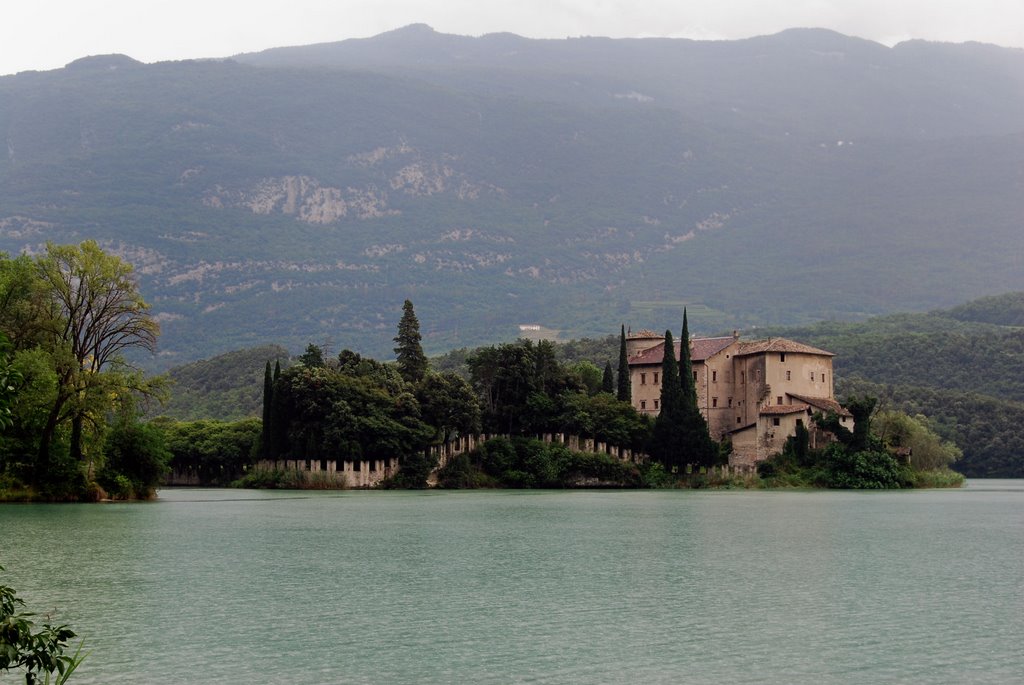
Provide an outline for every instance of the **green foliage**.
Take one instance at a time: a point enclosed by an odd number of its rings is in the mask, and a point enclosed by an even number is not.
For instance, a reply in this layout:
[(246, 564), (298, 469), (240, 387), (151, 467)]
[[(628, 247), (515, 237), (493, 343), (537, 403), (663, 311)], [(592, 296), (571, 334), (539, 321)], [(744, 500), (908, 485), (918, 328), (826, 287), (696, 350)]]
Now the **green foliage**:
[(297, 362), (308, 368), (318, 368), (323, 367), (325, 363), (322, 348), (313, 343), (309, 343), (306, 348), (305, 352), (297, 358)]
[(419, 382), (427, 371), (428, 363), (421, 344), (422, 339), (419, 328), (419, 322), (415, 314), (411, 300), (405, 300), (403, 306), (403, 314), (398, 325), (398, 331), (394, 341), (397, 345), (394, 349), (399, 370), (406, 382), (414, 384)]
[(110, 415), (141, 397), (160, 398), (162, 385), (159, 379), (146, 379), (126, 358), (127, 354), (154, 350), (159, 329), (137, 287), (132, 266), (100, 249), (95, 240), (76, 245), (46, 244), (46, 252), (33, 258), (22, 257), (12, 260), (0, 254), (0, 332), (11, 345), (1, 351), (3, 375), (2, 392), (18, 395), (18, 403), (0, 402), (0, 422), (6, 430), (0, 442), (0, 469), (11, 478), (31, 485), (41, 496), (56, 499), (89, 499), (98, 492), (88, 481), (94, 465), (103, 462), (104, 437)]
[(908, 486), (911, 482), (908, 474), (889, 453), (882, 451), (856, 451), (845, 448), (835, 443), (826, 450), (825, 459), (826, 483), (829, 488), (854, 489), (890, 489)]
[(248, 419), (232, 422), (208, 420), (181, 422), (165, 419), (158, 419), (149, 424), (163, 432), (166, 447), (171, 454), (170, 466), (173, 471), (193, 473), (203, 485), (226, 485), (241, 476), (254, 461), (258, 450), (262, 426), (258, 419)]
[(912, 416), (886, 409), (873, 417), (873, 431), (886, 447), (894, 451), (908, 452), (909, 464), (917, 471), (944, 470), (963, 456), (961, 450), (949, 441), (944, 441), (930, 428), (928, 418), (922, 415)]
[(620, 332), (617, 372), (617, 399), (624, 402), (631, 402), (631, 381), (629, 371), (627, 351), (627, 344), (624, 325), (622, 325)]
[(474, 469), (468, 454), (460, 453), (451, 458), (447, 464), (438, 471), (438, 487), (444, 489), (469, 489), (487, 486), (492, 482), (484, 476), (481, 471)]
[(85, 658), (81, 651), (81, 642), (74, 654), (67, 654), (70, 640), (77, 634), (65, 625), (55, 626), (47, 623), (37, 630), (32, 614), (23, 611), (24, 601), (18, 597), (14, 589), (0, 583), (0, 673), (24, 673), (27, 685), (34, 684), (41, 675), (48, 684), (52, 681), (58, 685), (66, 682)]
[(474, 434), (479, 432), (481, 424), (480, 408), (472, 388), (466, 380), (452, 372), (435, 373), (427, 372), (416, 387), (416, 396), (420, 406), (423, 421), (436, 429), (437, 442), (445, 442), (452, 436)]
[(111, 493), (123, 498), (150, 498), (156, 487), (169, 470), (172, 454), (167, 447), (164, 432), (155, 426), (126, 420), (118, 422), (107, 435), (105, 449), (105, 462), (97, 474), (97, 482)]
[(489, 440), (463, 459), (456, 458), (439, 473), (439, 486), (459, 488), (496, 486), (514, 488), (628, 487), (640, 487), (647, 484), (638, 465), (623, 462), (603, 454), (573, 452), (563, 445), (543, 442), (539, 440), (517, 437), (512, 439), (496, 438)]
[[(880, 489), (910, 487), (960, 487), (963, 477), (950, 476), (946, 464), (958, 454), (956, 448), (942, 441), (929, 429), (925, 417), (913, 418), (897, 412), (885, 411), (873, 416), (871, 412), (877, 401), (873, 398), (864, 396), (849, 401), (845, 406), (853, 413), (856, 421), (854, 431), (846, 431), (840, 440), (820, 450), (808, 450), (808, 432), (802, 429), (788, 439), (783, 452), (759, 464), (758, 473), (769, 485), (791, 487), (824, 487), (850, 489)], [(834, 414), (826, 417), (816, 416), (818, 426), (831, 430), (839, 425)], [(917, 462), (905, 463), (901, 450), (918, 447), (921, 451)]]
[(420, 419), (420, 407), (412, 393), (403, 388), (396, 395), (377, 383), (373, 376), (352, 376), (335, 369), (297, 366), (282, 373), (274, 387), (272, 410), (272, 424), (275, 434), (271, 459), (318, 459), (325, 455), (340, 455), (354, 459), (405, 457), (422, 451), (436, 431)]
[(1015, 323), (1017, 310), (1024, 309), (1024, 293), (1014, 293), (975, 301), (947, 311), (880, 317), (856, 324), (822, 323), (799, 329), (773, 329), (767, 332), (792, 337), (835, 353), (836, 395), (870, 395), (878, 397), (885, 408), (929, 417), (929, 426), (945, 441), (954, 443), (964, 454), (953, 467), (971, 477), (1024, 477), (1024, 435), (1018, 427), (1024, 423), (1024, 379), (1018, 371), (1024, 361), (1024, 335), (1018, 328), (1002, 325)]
[(348, 486), (344, 473), (311, 472), (294, 469), (266, 468), (252, 467), (242, 477), (231, 482), (231, 487), (240, 488), (265, 489), (331, 490), (344, 489)]
[(232, 421), (261, 415), (262, 403), (260, 380), (266, 362), (271, 359), (277, 366), (282, 360), (288, 366), (289, 352), (279, 345), (262, 345), (255, 347), (229, 352), (207, 359), (172, 368), (167, 373), (171, 389), (168, 401), (147, 411), (148, 417), (163, 416), (182, 421), (205, 419)]

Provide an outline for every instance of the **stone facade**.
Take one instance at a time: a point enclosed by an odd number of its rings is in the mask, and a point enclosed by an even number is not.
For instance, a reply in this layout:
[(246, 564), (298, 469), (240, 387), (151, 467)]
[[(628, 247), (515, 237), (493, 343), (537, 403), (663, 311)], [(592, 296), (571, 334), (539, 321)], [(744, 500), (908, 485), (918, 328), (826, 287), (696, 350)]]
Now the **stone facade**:
[[(852, 417), (834, 399), (832, 353), (782, 338), (744, 342), (735, 334), (727, 337), (690, 339), (690, 353), (699, 407), (715, 440), (730, 438), (733, 446), (731, 464), (752, 464), (780, 451), (788, 438), (801, 423), (811, 432), (812, 447), (824, 444), (831, 437), (811, 424), (814, 412), (836, 411), (844, 426), (852, 430)], [(664, 338), (646, 330), (626, 337), (633, 405), (640, 412), (655, 415), (659, 414), (661, 365), (664, 355)], [(679, 360), (681, 345), (677, 340), (675, 352)]]

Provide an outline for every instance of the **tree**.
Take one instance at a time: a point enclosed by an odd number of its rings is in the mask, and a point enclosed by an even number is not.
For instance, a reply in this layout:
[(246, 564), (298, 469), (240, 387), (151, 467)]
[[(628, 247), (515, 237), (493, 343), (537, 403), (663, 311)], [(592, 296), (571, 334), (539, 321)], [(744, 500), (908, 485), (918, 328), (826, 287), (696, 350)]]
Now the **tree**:
[(615, 393), (614, 376), (610, 361), (607, 361), (603, 372), (601, 388), (602, 392), (611, 394)]
[(962, 456), (961, 450), (952, 442), (944, 441), (931, 429), (928, 419), (922, 415), (910, 416), (902, 412), (888, 410), (879, 412), (872, 421), (872, 431), (888, 449), (907, 451), (912, 468), (919, 470), (931, 470), (945, 468)]
[(304, 353), (297, 358), (299, 362), (308, 368), (322, 368), (325, 364), (322, 348), (313, 343), (309, 343)]
[(683, 451), (682, 431), (683, 392), (679, 376), (679, 365), (675, 359), (674, 342), (671, 331), (666, 330), (661, 377), (660, 412), (656, 418), (652, 433), (651, 456), (656, 460), (669, 467), (680, 467), (686, 463)]
[(119, 371), (133, 369), (121, 355), (134, 348), (154, 352), (160, 326), (148, 315), (149, 307), (139, 293), (132, 273), (133, 267), (116, 256), (105, 254), (94, 241), (86, 241), (78, 246), (59, 246), (47, 244), (46, 254), (37, 261), (37, 274), (47, 294), (46, 306), (48, 310), (40, 319), (45, 327), (57, 375), (57, 392), (41, 433), (36, 480), (49, 465), (51, 444), (58, 426), (67, 421), (71, 421), (70, 454), (76, 461), (82, 458), (83, 426), (88, 420), (96, 430), (101, 425), (112, 392), (151, 391), (138, 374), (106, 373), (109, 368)]
[(166, 446), (163, 432), (151, 425), (137, 422), (134, 417), (126, 416), (115, 425), (105, 439), (105, 463), (97, 475), (97, 480), (112, 496), (147, 499), (152, 497), (156, 487), (167, 472), (172, 455)]
[(421, 335), (419, 329), (419, 323), (410, 300), (405, 300), (403, 307), (403, 314), (398, 326), (398, 333), (394, 340), (397, 345), (394, 350), (397, 356), (397, 365), (402, 376), (407, 382), (415, 384), (421, 380), (426, 372), (428, 366), (428, 362), (421, 345)]
[(685, 307), (681, 337), (680, 365), (681, 405), (679, 416), (682, 447), (689, 462), (705, 466), (713, 465), (719, 459), (719, 451), (710, 436), (706, 420), (700, 411), (693, 373), (687, 315)]
[(617, 375), (617, 399), (624, 402), (632, 402), (631, 391), (631, 386), (628, 363), (625, 328), (623, 323), (620, 333), (620, 343)]
[(471, 434), (480, 431), (480, 410), (477, 398), (468, 382), (453, 372), (435, 373), (431, 372), (426, 374), (417, 387), (416, 396), (420, 406), (423, 420), (436, 429), (435, 439), (439, 442), (447, 442), (454, 434)]
[(273, 395), (273, 374), (269, 360), (267, 360), (265, 368), (263, 393), (262, 412), (261, 445), (260, 450), (262, 458), (268, 459), (270, 454), (271, 426), (271, 407)]
[(17, 390), (17, 386), (23, 381), (21, 374), (12, 366), (12, 347), (7, 336), (0, 332), (0, 432), (9, 427), (13, 424), (12, 415), (12, 407)]
[(24, 601), (19, 598), (13, 588), (0, 584), (0, 673), (19, 671), (24, 672), (26, 685), (32, 685), (37, 682), (37, 676), (45, 674), (45, 682), (49, 683), (51, 674), (58, 674), (53, 682), (57, 685), (64, 683), (77, 668), (85, 657), (81, 653), (81, 643), (73, 656), (66, 655), (65, 651), (69, 646), (68, 641), (77, 635), (65, 625), (57, 626), (46, 624), (36, 632), (32, 614), (23, 612)]
[(589, 361), (583, 360), (572, 365), (569, 370), (579, 379), (579, 381), (586, 390), (587, 394), (593, 395), (601, 391), (603, 380), (601, 370)]

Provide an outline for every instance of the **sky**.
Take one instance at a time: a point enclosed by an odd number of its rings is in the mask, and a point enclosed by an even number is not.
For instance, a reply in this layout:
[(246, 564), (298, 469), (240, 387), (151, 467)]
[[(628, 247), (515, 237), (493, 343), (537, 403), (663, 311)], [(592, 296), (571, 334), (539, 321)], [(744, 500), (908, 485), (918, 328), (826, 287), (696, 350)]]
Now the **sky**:
[(890, 45), (912, 38), (952, 42), (977, 41), (1024, 49), (1024, 0), (274, 0), (6, 0), (0, 10), (0, 76), (26, 70), (51, 70), (83, 56), (122, 52), (142, 62), (227, 56), (269, 48), (368, 37), (413, 23), (426, 23), (441, 32), (475, 36), (495, 32), (509, 32), (532, 38), (561, 38), (576, 36), (643, 37), (656, 36), (716, 40), (771, 34), (791, 27), (820, 27)]

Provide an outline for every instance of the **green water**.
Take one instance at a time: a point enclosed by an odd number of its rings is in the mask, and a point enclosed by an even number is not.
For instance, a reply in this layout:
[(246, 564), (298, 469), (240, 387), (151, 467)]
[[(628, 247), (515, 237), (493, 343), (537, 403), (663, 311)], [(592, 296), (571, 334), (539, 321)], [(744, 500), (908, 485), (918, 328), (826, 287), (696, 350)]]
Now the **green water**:
[(1024, 481), (971, 481), (964, 490), (873, 493), (819, 492), (386, 492), (288, 493), (186, 489), (162, 491), (158, 502), (135, 504), (0, 506), (0, 563), (8, 568), (3, 581), (15, 587), (35, 611), (52, 609), (86, 638), (89, 656), (73, 683), (659, 683), (931, 683), (946, 682), (1003, 683), (1024, 681)]

